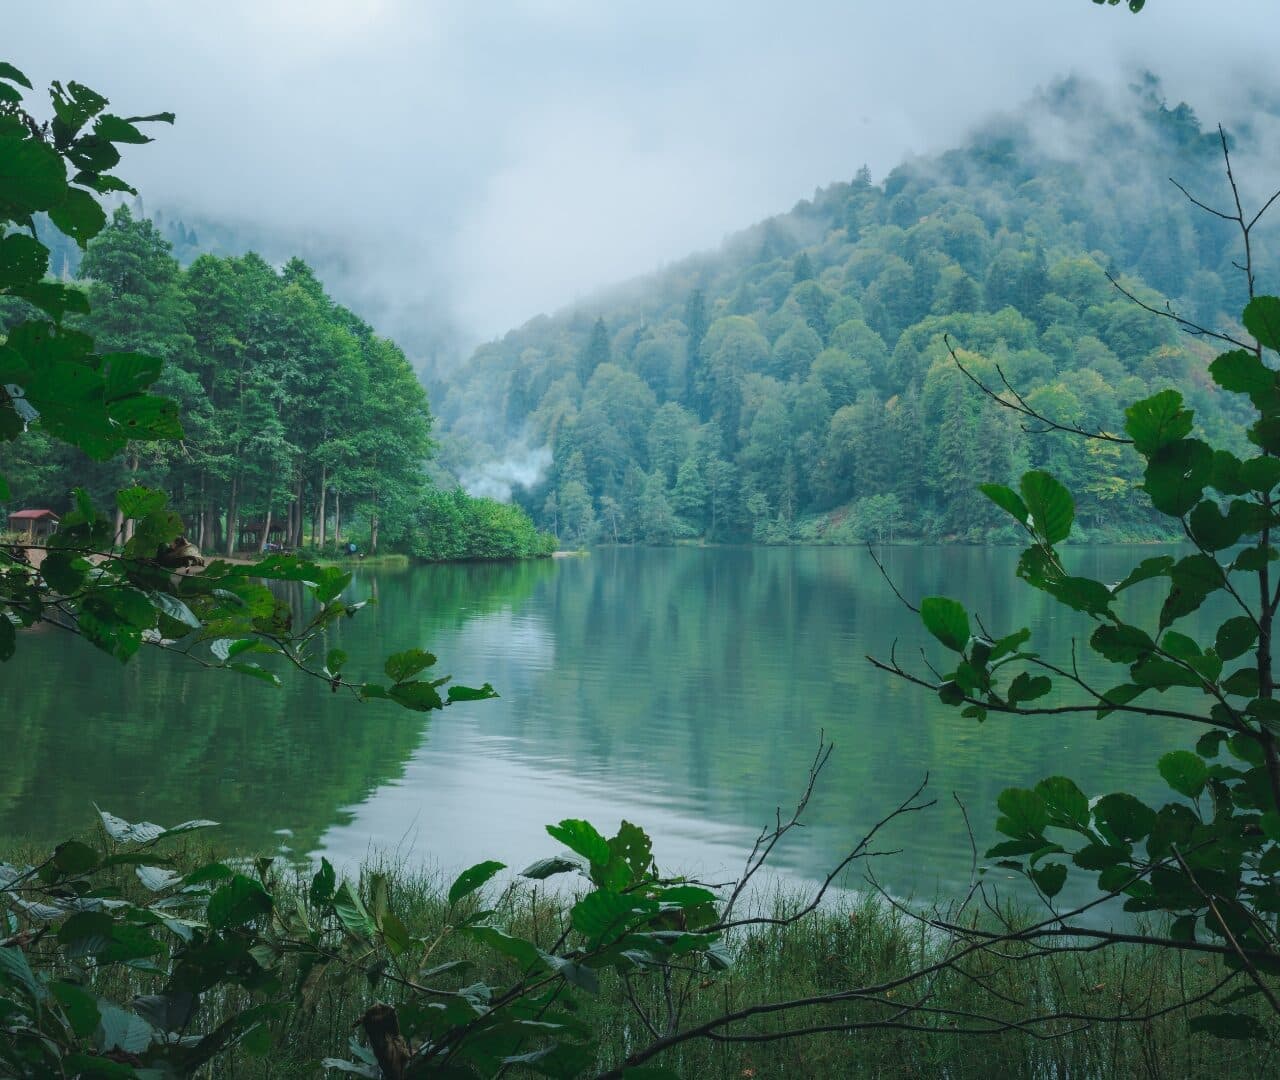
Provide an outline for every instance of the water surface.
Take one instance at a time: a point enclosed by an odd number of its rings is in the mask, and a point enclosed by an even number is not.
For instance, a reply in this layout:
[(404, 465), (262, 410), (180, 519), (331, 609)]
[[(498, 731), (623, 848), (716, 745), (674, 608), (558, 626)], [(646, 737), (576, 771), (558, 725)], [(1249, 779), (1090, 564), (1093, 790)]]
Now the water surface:
[[(333, 634), (355, 671), (368, 671), (392, 650), (424, 646), (462, 683), (492, 682), (503, 697), (423, 717), (381, 703), (361, 705), (287, 673), (281, 691), (146, 652), (126, 667), (51, 632), (24, 635), (15, 660), (4, 667), (0, 727), (6, 749), (0, 776), (0, 834), (56, 839), (88, 823), (94, 802), (120, 815), (169, 823), (199, 815), (223, 822), (222, 836), (237, 847), (325, 855), (348, 862), (385, 850), (450, 871), (488, 857), (519, 866), (557, 850), (542, 825), (581, 816), (610, 831), (623, 817), (648, 827), (662, 865), (724, 880), (736, 874), (759, 827), (796, 800), (822, 734), (836, 745), (803, 829), (778, 852), (776, 867), (788, 879), (813, 880), (926, 777), (937, 807), (891, 826), (878, 846), (903, 852), (878, 864), (878, 875), (898, 893), (955, 892), (970, 880), (970, 846), (955, 796), (967, 806), (980, 846), (991, 842), (998, 791), (1056, 773), (1073, 776), (1090, 795), (1120, 789), (1157, 797), (1162, 789), (1154, 760), (1189, 739), (1175, 724), (1126, 718), (967, 721), (927, 693), (873, 670), (865, 654), (886, 657), (895, 638), (902, 660), (944, 659), (859, 549), (602, 549), (585, 558), (504, 565), (454, 565), (358, 574), (351, 593), (377, 596), (378, 604)], [(957, 595), (996, 633), (1030, 625), (1045, 656), (1070, 656), (1071, 639), (1089, 628), (1013, 578), (1014, 549), (890, 548), (882, 552), (888, 570), (908, 596)], [(1113, 547), (1072, 551), (1076, 568), (1110, 582), (1156, 549)], [(1121, 680), (1081, 647), (1082, 672), (1107, 687)], [(1133, 601), (1151, 622), (1161, 599), (1157, 585)]]

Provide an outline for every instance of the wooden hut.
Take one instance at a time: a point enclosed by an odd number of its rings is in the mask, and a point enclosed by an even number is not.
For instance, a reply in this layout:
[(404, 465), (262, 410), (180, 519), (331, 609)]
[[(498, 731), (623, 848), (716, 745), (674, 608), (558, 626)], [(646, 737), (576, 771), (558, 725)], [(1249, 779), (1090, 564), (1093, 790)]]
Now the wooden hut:
[(24, 509), (8, 515), (9, 528), (11, 532), (24, 534), (25, 542), (30, 543), (45, 540), (56, 530), (60, 518), (58, 514), (49, 509)]
[(277, 550), (283, 545), (286, 529), (284, 523), (272, 521), (268, 529), (266, 522), (260, 520), (241, 523), (239, 528), (238, 549), (257, 551), (262, 549), (264, 540), (269, 544), (275, 545)]

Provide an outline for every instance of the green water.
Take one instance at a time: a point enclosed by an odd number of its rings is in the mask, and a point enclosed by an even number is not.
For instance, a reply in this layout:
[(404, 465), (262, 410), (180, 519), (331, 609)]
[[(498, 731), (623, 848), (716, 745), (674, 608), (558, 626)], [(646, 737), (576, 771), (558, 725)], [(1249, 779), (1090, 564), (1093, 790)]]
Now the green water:
[[(903, 850), (877, 864), (880, 878), (900, 893), (955, 891), (970, 878), (970, 847), (953, 792), (968, 808), (980, 845), (991, 841), (994, 800), (1001, 789), (1059, 772), (1076, 777), (1091, 795), (1121, 788), (1156, 797), (1161, 788), (1154, 759), (1187, 738), (1169, 723), (1111, 719), (966, 721), (925, 693), (872, 670), (864, 654), (886, 656), (895, 637), (902, 659), (918, 658), (924, 637), (916, 619), (896, 601), (864, 551), (854, 549), (599, 550), (587, 558), (507, 565), (442, 566), (360, 574), (351, 592), (376, 595), (379, 604), (333, 635), (360, 671), (395, 649), (424, 646), (461, 682), (492, 681), (503, 697), (424, 718), (381, 704), (362, 705), (287, 674), (281, 691), (146, 652), (126, 667), (51, 632), (26, 635), (3, 673), (0, 835), (55, 839), (90, 822), (92, 801), (125, 817), (169, 823), (199, 815), (223, 822), (222, 835), (235, 846), (352, 859), (386, 850), (449, 870), (490, 857), (518, 866), (557, 849), (541, 826), (565, 817), (585, 817), (610, 830), (622, 817), (648, 826), (662, 864), (714, 878), (734, 876), (758, 828), (799, 794), (822, 731), (836, 746), (803, 830), (794, 834), (775, 860), (785, 878), (812, 880), (928, 774), (937, 807), (890, 827), (878, 847)], [(884, 551), (887, 568), (909, 596), (949, 592), (977, 609), (993, 632), (1030, 625), (1045, 656), (1069, 655), (1071, 637), (1088, 629), (1013, 580), (1014, 549), (898, 548)], [(1072, 552), (1076, 569), (1110, 582), (1155, 549), (1111, 547)], [(1160, 599), (1154, 589), (1136, 603), (1152, 617)]]

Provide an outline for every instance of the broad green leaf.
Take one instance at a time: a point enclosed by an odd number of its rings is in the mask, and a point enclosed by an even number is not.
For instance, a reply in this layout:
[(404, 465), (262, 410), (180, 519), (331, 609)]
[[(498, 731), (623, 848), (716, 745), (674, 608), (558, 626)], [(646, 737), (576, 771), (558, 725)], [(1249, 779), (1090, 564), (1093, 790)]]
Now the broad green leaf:
[(65, 199), (67, 189), (65, 164), (53, 148), (38, 140), (29, 138), (0, 138), (0, 189), (4, 194), (4, 200), (21, 212), (32, 212), (46, 210)]
[(1191, 511), (1201, 499), (1205, 486), (1210, 482), (1213, 454), (1209, 446), (1198, 439), (1184, 439), (1161, 446), (1150, 454), (1144, 477), (1143, 487), (1156, 509), (1169, 516), (1180, 517)]
[(921, 601), (920, 608), (921, 617), (926, 629), (946, 647), (958, 652), (963, 651), (970, 637), (970, 631), (968, 617), (963, 606), (954, 600), (944, 597), (927, 597)]
[(492, 926), (481, 925), (461, 927), (459, 932), (515, 960), (524, 971), (535, 970), (545, 966), (544, 956), (534, 943), (514, 936)]
[(141, 519), (154, 512), (165, 509), (168, 499), (164, 492), (139, 486), (117, 490), (115, 498), (118, 507), (125, 518)]
[(1258, 628), (1256, 622), (1248, 616), (1235, 616), (1228, 619), (1218, 628), (1214, 649), (1222, 660), (1234, 660), (1252, 648), (1258, 637)]
[(322, 857), (320, 869), (316, 873), (312, 880), (309, 893), (310, 899), (313, 906), (321, 906), (331, 898), (334, 894), (336, 882), (336, 875), (333, 867), (326, 858)]
[(51, 983), (49, 989), (62, 1008), (75, 1034), (81, 1038), (88, 1038), (97, 1028), (101, 1019), (97, 999), (81, 987), (68, 981), (60, 980)]
[(1243, 313), (1243, 321), (1246, 329), (1263, 347), (1280, 352), (1280, 298), (1268, 295), (1260, 295), (1252, 298), (1246, 306)]
[(100, 233), (106, 222), (105, 211), (90, 193), (81, 188), (69, 187), (62, 201), (48, 209), (50, 220), (65, 234), (83, 245)]
[(448, 902), (451, 906), (483, 886), (499, 872), (506, 868), (506, 864), (495, 861), (486, 861), (475, 865), (464, 871), (455, 879), (448, 892)]
[(1026, 672), (1021, 672), (1012, 680), (1006, 696), (1009, 705), (1015, 705), (1037, 699), (1046, 695), (1052, 690), (1052, 682), (1047, 676), (1039, 675), (1033, 676)]
[(657, 913), (659, 908), (657, 903), (637, 894), (625, 894), (604, 890), (596, 890), (583, 897), (573, 905), (570, 914), (571, 924), (573, 928), (595, 942), (618, 936), (635, 924), (637, 920)]
[(1051, 899), (1060, 892), (1067, 878), (1067, 867), (1060, 863), (1048, 863), (1042, 867), (1030, 870), (1029, 875), (1046, 897)]
[(338, 888), (333, 898), (333, 908), (339, 919), (349, 932), (363, 938), (372, 938), (378, 928), (359, 895), (345, 880)]
[(587, 859), (590, 863), (603, 866), (608, 864), (611, 854), (609, 843), (590, 823), (579, 819), (564, 819), (557, 825), (546, 825), (547, 833), (573, 851)]
[(444, 707), (438, 692), (431, 683), (422, 681), (411, 681), (409, 682), (399, 682), (387, 689), (386, 696), (406, 708), (416, 711), (428, 711)]
[(1162, 448), (1185, 438), (1192, 430), (1193, 414), (1182, 407), (1182, 397), (1176, 390), (1166, 389), (1148, 398), (1135, 403), (1126, 409), (1126, 431), (1134, 441), (1136, 449), (1145, 456), (1150, 456)]
[(521, 871), (521, 876), (536, 880), (541, 880), (557, 874), (583, 869), (580, 864), (568, 858), (557, 856), (537, 860)]
[(1022, 497), (1031, 519), (1032, 528), (1050, 545), (1054, 545), (1068, 538), (1074, 518), (1074, 505), (1068, 490), (1046, 471), (1032, 471), (1023, 475), (1020, 484)]
[(448, 687), (448, 701), (452, 703), (456, 702), (490, 700), (499, 696), (490, 684), (486, 683), (481, 688), (475, 688), (458, 685), (452, 685)]
[(1155, 648), (1155, 644), (1147, 634), (1139, 628), (1126, 624), (1105, 624), (1098, 627), (1090, 637), (1090, 643), (1094, 650), (1111, 662), (1130, 664), (1151, 654)]
[(1191, 798), (1197, 798), (1203, 790), (1208, 778), (1208, 768), (1203, 760), (1196, 754), (1186, 751), (1173, 751), (1162, 756), (1159, 760), (1158, 766), (1160, 774), (1173, 789)]
[(402, 682), (409, 679), (425, 668), (433, 666), (436, 662), (435, 656), (420, 649), (411, 649), (391, 656), (387, 659), (384, 666), (385, 673), (394, 682)]
[(270, 912), (273, 905), (273, 898), (259, 882), (242, 874), (236, 874), (230, 881), (216, 890), (209, 899), (206, 916), (210, 928), (215, 930), (236, 929)]
[(1095, 819), (1120, 841), (1132, 842), (1141, 839), (1150, 833), (1156, 819), (1156, 813), (1129, 793), (1117, 793), (1101, 797), (1094, 808)]
[(1265, 365), (1255, 353), (1245, 350), (1236, 350), (1221, 354), (1209, 366), (1210, 375), (1218, 385), (1228, 391), (1247, 395), (1255, 406), (1263, 412), (1272, 411), (1280, 404), (1276, 373)]
[(1027, 507), (1022, 498), (1010, 488), (1004, 485), (988, 483), (979, 485), (979, 489), (990, 500), (1008, 513), (1021, 524), (1027, 524), (1030, 515)]
[(1268, 1037), (1267, 1030), (1256, 1017), (1248, 1014), (1228, 1012), (1223, 1012), (1192, 1017), (1187, 1024), (1190, 1031), (1201, 1032), (1221, 1039), (1266, 1041)]
[(1163, 576), (1167, 576), (1175, 561), (1173, 556), (1166, 555), (1145, 559), (1112, 589), (1115, 594), (1137, 583)]
[(1052, 815), (1074, 825), (1087, 826), (1089, 819), (1088, 799), (1072, 780), (1066, 777), (1054, 776), (1042, 780), (1035, 786), (1035, 792), (1042, 800)]
[(1015, 838), (1040, 837), (1049, 822), (1049, 810), (1043, 798), (1031, 790), (1009, 788), (1003, 791), (998, 799), (998, 807), (1002, 815), (997, 822), (998, 831)]

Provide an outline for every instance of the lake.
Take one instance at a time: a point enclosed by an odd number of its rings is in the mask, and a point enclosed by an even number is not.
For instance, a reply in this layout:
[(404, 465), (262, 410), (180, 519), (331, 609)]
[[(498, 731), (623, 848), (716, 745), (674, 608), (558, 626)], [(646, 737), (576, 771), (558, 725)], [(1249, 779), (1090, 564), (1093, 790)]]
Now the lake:
[[(1164, 788), (1154, 764), (1161, 753), (1191, 741), (1175, 723), (1121, 717), (968, 721), (926, 692), (873, 670), (865, 654), (886, 657), (895, 638), (903, 661), (945, 657), (893, 595), (864, 550), (835, 548), (598, 549), (588, 557), (509, 564), (444, 565), (357, 574), (350, 594), (379, 601), (331, 636), (351, 656), (347, 669), (372, 675), (386, 653), (418, 645), (439, 655), (438, 670), (472, 686), (490, 680), (503, 696), (423, 716), (377, 702), (363, 705), (285, 672), (282, 690), (145, 651), (126, 667), (52, 630), (26, 634), (4, 672), (0, 834), (55, 840), (92, 822), (93, 802), (121, 816), (169, 824), (197, 816), (222, 821), (221, 838), (239, 849), (325, 856), (349, 865), (370, 853), (388, 853), (450, 871), (492, 857), (518, 868), (558, 849), (542, 827), (566, 817), (584, 817), (609, 832), (625, 817), (651, 831), (660, 866), (723, 881), (736, 875), (759, 828), (799, 796), (822, 732), (836, 745), (806, 819), (777, 854), (775, 867), (785, 880), (812, 881), (927, 776), (936, 807), (890, 826), (878, 847), (903, 850), (877, 862), (878, 877), (900, 894), (955, 893), (969, 881), (970, 843), (953, 794), (967, 806), (981, 848), (997, 840), (992, 826), (998, 792), (1054, 774), (1072, 775), (1091, 796), (1121, 789), (1156, 798)], [(1090, 628), (1013, 578), (1013, 548), (884, 548), (886, 568), (909, 597), (945, 593), (965, 601), (994, 633), (1029, 626), (1046, 658), (1069, 656), (1071, 638)], [(1074, 569), (1110, 582), (1161, 548), (1081, 548), (1068, 553)], [(1152, 625), (1162, 596), (1159, 584), (1134, 589), (1135, 616)], [(1108, 687), (1122, 680), (1081, 644), (1082, 669)]]

